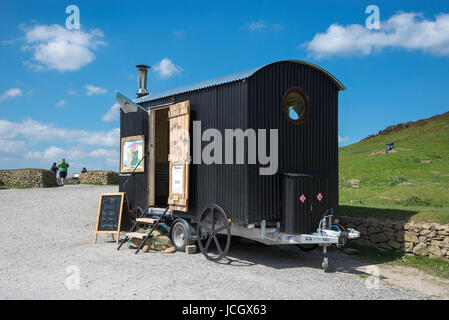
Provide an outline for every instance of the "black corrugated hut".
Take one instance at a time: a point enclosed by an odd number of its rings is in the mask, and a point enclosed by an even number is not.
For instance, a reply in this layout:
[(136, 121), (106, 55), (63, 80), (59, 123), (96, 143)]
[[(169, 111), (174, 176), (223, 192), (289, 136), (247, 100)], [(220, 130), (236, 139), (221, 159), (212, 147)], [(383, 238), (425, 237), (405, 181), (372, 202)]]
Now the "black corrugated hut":
[[(139, 206), (145, 208), (148, 204), (161, 207), (168, 205), (169, 187), (169, 165), (167, 157), (170, 149), (167, 125), (167, 118), (170, 112), (167, 106), (188, 101), (190, 105), (190, 122), (200, 120), (202, 131), (211, 128), (217, 129), (224, 135), (224, 129), (278, 129), (279, 155), (278, 173), (274, 175), (259, 175), (260, 164), (241, 164), (191, 164), (187, 166), (188, 196), (185, 206), (176, 203), (171, 206), (176, 216), (194, 219), (207, 204), (216, 204), (222, 207), (234, 224), (246, 225), (259, 223), (263, 220), (269, 222), (280, 222), (283, 232), (308, 233), (315, 231), (325, 209), (338, 209), (338, 92), (345, 89), (341, 83), (328, 72), (318, 66), (302, 61), (280, 61), (254, 69), (155, 94), (146, 95), (134, 101), (149, 112), (140, 110), (126, 114), (121, 111), (120, 120), (121, 137), (145, 135), (145, 147), (157, 149), (145, 164), (145, 171), (137, 174), (123, 187), (126, 177), (120, 177), (120, 190), (128, 193), (131, 207)], [(282, 219), (284, 210), (295, 210), (294, 218)], [(192, 137), (192, 124), (189, 131)], [(209, 142), (202, 142), (204, 147)], [(193, 146), (190, 142), (191, 155)], [(291, 181), (295, 182), (291, 188)]]

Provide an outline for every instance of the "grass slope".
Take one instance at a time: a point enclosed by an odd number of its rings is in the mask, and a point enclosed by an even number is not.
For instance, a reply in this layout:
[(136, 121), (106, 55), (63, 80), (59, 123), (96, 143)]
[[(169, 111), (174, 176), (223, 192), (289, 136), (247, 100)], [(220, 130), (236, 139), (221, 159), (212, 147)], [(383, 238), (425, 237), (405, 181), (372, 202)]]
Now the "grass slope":
[[(443, 223), (449, 223), (449, 112), (431, 118), (390, 127), (357, 143), (339, 149), (340, 199), (341, 213), (351, 214), (379, 216), (379, 215), (406, 219), (433, 221)], [(388, 154), (373, 154), (385, 150), (385, 144), (395, 142), (396, 152)]]

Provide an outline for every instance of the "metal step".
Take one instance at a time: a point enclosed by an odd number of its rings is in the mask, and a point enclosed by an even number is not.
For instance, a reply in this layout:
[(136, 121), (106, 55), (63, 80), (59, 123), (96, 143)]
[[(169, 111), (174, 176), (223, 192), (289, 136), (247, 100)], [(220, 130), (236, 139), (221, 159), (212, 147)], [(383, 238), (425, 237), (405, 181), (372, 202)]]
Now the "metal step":
[[(164, 212), (166, 208), (164, 208), (152, 207), (148, 209), (148, 213), (146, 214), (150, 215), (161, 216)], [(168, 210), (167, 214), (169, 214), (171, 211), (172, 210)]]
[(152, 224), (156, 222), (157, 221), (156, 219), (146, 218), (136, 218), (136, 221), (142, 223)]
[(132, 232), (128, 232), (130, 233), (126, 233), (126, 236), (130, 238), (135, 238), (143, 240), (147, 235), (146, 233)]

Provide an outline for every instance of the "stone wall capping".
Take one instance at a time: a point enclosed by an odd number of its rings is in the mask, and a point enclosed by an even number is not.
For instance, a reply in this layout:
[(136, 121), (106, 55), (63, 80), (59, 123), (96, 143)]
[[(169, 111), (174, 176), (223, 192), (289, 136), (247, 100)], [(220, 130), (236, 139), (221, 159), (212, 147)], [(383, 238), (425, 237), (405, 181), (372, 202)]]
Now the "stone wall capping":
[(342, 225), (347, 226), (352, 226), (361, 233), (361, 237), (355, 241), (356, 243), (375, 247), (382, 251), (389, 251), (394, 250), (403, 252), (410, 255), (420, 255), (432, 257), (440, 257), (449, 260), (449, 225), (444, 225), (432, 222), (401, 221), (392, 219), (385, 219), (370, 217), (340, 216), (339, 218)]

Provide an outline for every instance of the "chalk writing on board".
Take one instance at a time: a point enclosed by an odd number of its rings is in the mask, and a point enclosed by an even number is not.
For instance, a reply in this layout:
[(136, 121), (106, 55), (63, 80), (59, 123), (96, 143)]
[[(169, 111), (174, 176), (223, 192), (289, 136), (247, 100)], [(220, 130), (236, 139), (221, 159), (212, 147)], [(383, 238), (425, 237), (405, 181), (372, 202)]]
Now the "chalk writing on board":
[(118, 229), (118, 225), (120, 212), (121, 202), (121, 195), (113, 195), (109, 196), (103, 196), (101, 201), (100, 216), (98, 230), (101, 231), (113, 231)]
[(126, 193), (122, 192), (117, 193), (101, 194), (98, 210), (96, 232), (95, 231), (94, 243), (98, 242), (96, 237), (100, 234), (111, 234), (112, 238), (116, 234), (116, 242), (118, 244), (120, 232), (129, 227), (129, 210)]

